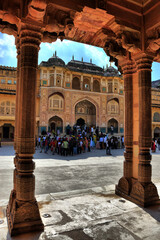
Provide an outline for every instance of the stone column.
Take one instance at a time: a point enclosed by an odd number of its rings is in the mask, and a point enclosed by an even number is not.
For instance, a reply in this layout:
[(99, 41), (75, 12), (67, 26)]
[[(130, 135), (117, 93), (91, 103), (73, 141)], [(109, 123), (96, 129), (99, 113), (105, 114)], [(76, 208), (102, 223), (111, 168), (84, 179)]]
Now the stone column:
[(16, 180), (17, 172), (16, 165), (18, 156), (17, 151), (17, 144), (16, 146), (17, 141), (17, 137), (18, 121), (18, 108), (19, 98), (18, 100), (19, 94), (18, 95), (19, 89), (19, 71), (20, 55), (20, 48), (19, 39), (18, 35), (16, 39), (17, 55), (17, 73), (16, 90), (16, 100), (15, 117), (15, 123), (14, 140), (14, 147), (15, 151), (14, 164), (15, 168), (13, 174), (13, 190), (11, 192), (8, 207), (8, 211), (10, 212), (13, 206), (14, 201), (16, 197)]
[(139, 91), (139, 156), (138, 175), (138, 179), (133, 185), (131, 193), (131, 197), (135, 199), (136, 202), (143, 206), (146, 206), (155, 203), (155, 201), (159, 199), (156, 187), (151, 181), (151, 163), (150, 165), (151, 159), (150, 151), (151, 143), (151, 72), (152, 58), (144, 54), (142, 54), (136, 58), (137, 69), (138, 73)]
[(54, 87), (56, 87), (56, 70), (55, 68), (54, 77)]
[(134, 66), (132, 62), (133, 61), (127, 61), (126, 63), (122, 65), (123, 74), (124, 82), (124, 89), (125, 109), (124, 132), (125, 149), (124, 154), (125, 159), (124, 162), (124, 171), (123, 176), (119, 181), (118, 185), (116, 187), (116, 194), (124, 196), (122, 195), (124, 194), (129, 195), (131, 188), (132, 169), (133, 149), (133, 80)]
[(93, 75), (91, 78), (91, 90), (93, 93)]
[(80, 88), (82, 91), (83, 89), (83, 75), (81, 75)]
[(36, 113), (36, 83), (38, 63), (38, 55), (39, 47), (41, 40), (41, 36), (40, 29), (36, 30), (30, 30), (26, 27), (21, 27), (19, 34), (19, 45), (18, 49), (20, 54), (18, 60), (19, 78), (17, 88), (17, 94), (18, 104), (16, 104), (17, 110), (17, 114), (16, 119), (18, 124), (16, 124), (16, 150), (17, 154), (16, 161), (16, 168), (15, 185), (16, 185), (15, 198), (14, 199), (11, 192), (9, 203), (7, 207), (7, 216), (9, 231), (11, 236), (16, 234), (28, 232), (32, 231), (43, 230), (44, 227), (40, 217), (38, 206), (37, 202), (35, 198), (35, 177), (33, 173), (36, 164), (32, 161), (35, 150), (35, 135)]

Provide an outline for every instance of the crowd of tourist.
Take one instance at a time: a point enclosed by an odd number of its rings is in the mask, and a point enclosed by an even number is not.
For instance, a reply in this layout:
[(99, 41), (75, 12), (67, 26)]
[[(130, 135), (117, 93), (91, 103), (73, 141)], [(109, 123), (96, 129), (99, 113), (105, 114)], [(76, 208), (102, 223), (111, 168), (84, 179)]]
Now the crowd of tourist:
[(152, 152), (160, 151), (160, 138), (156, 139), (152, 139), (152, 141), (151, 148)]
[(84, 133), (76, 134), (76, 136), (72, 135), (66, 135), (62, 136), (61, 134), (52, 134), (48, 133), (47, 135), (43, 135), (36, 139), (36, 149), (40, 149), (40, 153), (45, 152), (43, 153), (48, 153), (48, 151), (51, 151), (53, 155), (56, 153), (60, 155), (66, 156), (69, 155), (73, 156), (74, 155), (83, 153), (88, 151), (89, 153), (93, 148), (100, 149), (106, 149), (106, 154), (111, 155), (111, 149), (123, 148), (124, 146), (124, 137), (117, 137), (113, 136), (108, 138), (108, 134), (105, 134), (101, 133), (97, 135), (96, 133), (90, 132), (92, 133), (82, 132)]

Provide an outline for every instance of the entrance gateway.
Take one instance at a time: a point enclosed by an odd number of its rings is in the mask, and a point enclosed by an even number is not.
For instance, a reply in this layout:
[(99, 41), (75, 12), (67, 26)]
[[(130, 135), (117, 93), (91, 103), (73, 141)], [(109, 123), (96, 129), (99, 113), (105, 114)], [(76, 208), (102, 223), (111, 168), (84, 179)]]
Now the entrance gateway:
[(159, 41), (160, 17), (159, 19), (160, 3), (158, 0), (126, 0), (122, 1), (116, 0), (110, 0), (106, 1), (102, 0), (84, 1), (77, 0), (76, 5), (74, 0), (61, 1), (43, 0), (20, 1), (15, 0), (5, 1), (0, 0), (1, 11), (0, 20), (0, 28), (3, 33), (14, 35), (16, 39), (17, 55), (17, 79), (16, 112), (15, 141), (14, 147), (16, 154), (14, 161), (15, 165), (14, 176), (14, 187), (11, 193), (7, 209), (8, 228), (11, 235), (32, 231), (43, 230), (44, 227), (39, 213), (39, 209), (35, 197), (35, 184), (33, 155), (35, 148), (35, 117), (36, 81), (38, 62), (38, 53), (41, 42), (54, 42), (57, 38), (64, 39), (69, 39), (75, 41), (94, 45), (103, 48), (110, 57), (110, 61), (114, 61), (119, 66), (119, 70), (123, 71), (125, 98), (125, 137), (124, 172), (123, 176), (119, 181), (116, 187), (116, 194), (135, 202), (143, 206), (153, 204), (159, 199), (156, 186), (152, 183), (151, 176), (152, 175), (150, 150), (151, 142), (151, 66), (153, 61), (160, 62), (160, 56), (159, 52), (160, 48)]
[(87, 100), (83, 100), (83, 101), (78, 102), (75, 107), (75, 120), (76, 118), (77, 125), (82, 126), (85, 124), (87, 125), (85, 126), (96, 126), (96, 108), (94, 104)]

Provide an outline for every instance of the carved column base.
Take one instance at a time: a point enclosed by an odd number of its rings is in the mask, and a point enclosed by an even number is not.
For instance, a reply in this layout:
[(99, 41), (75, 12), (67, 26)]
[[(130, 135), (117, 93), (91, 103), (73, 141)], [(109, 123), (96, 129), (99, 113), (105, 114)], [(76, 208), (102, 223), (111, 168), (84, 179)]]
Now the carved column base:
[(115, 193), (119, 196), (120, 196), (126, 199), (143, 207), (146, 207), (152, 205), (159, 204), (160, 202), (156, 186), (151, 182), (146, 185), (142, 185), (138, 180), (133, 179), (133, 178), (129, 180), (123, 177), (119, 180), (118, 186), (117, 184), (116, 186)]
[(130, 194), (131, 186), (131, 180), (128, 179), (124, 177), (123, 177), (119, 180), (118, 185), (116, 185), (115, 193), (120, 196), (124, 195), (128, 195)]
[(32, 201), (25, 202), (21, 201), (17, 201), (15, 198), (15, 192), (11, 192), (11, 194), (8, 206), (7, 207), (6, 213), (7, 217), (9, 232), (11, 236), (34, 231), (42, 231), (44, 230), (44, 226), (41, 219), (38, 206), (36, 199)]
[(137, 181), (133, 184), (130, 196), (136, 204), (138, 204), (144, 207), (146, 207), (150, 205), (153, 205), (159, 202), (159, 198), (156, 186), (151, 182), (147, 184), (143, 185), (143, 184)]

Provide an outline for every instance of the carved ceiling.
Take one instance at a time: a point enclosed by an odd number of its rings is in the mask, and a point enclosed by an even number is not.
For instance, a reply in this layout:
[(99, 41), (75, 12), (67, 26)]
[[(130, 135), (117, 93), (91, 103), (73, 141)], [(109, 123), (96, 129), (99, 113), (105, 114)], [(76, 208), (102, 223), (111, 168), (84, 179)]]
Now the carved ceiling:
[(146, 51), (153, 55), (156, 61), (160, 61), (160, 0), (154, 0), (102, 0), (38, 0), (0, 0), (0, 31), (9, 34), (16, 36), (22, 26), (27, 25), (28, 28), (38, 27), (39, 31), (41, 31), (43, 36), (42, 41), (45, 42), (52, 42), (59, 38), (62, 40), (66, 39), (98, 46), (104, 48), (107, 54), (111, 56), (113, 60), (117, 59), (119, 60), (129, 52), (132, 54), (136, 54), (142, 51)]

